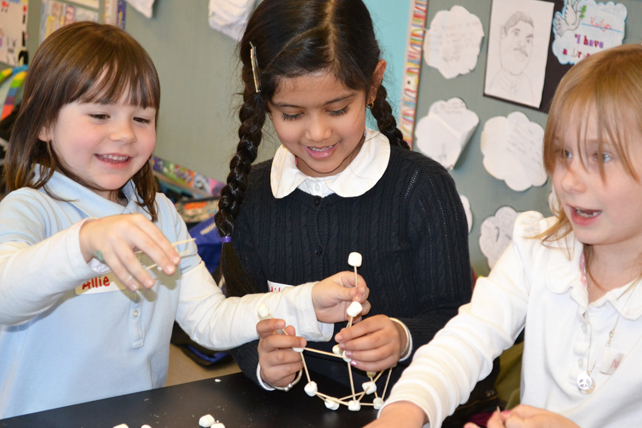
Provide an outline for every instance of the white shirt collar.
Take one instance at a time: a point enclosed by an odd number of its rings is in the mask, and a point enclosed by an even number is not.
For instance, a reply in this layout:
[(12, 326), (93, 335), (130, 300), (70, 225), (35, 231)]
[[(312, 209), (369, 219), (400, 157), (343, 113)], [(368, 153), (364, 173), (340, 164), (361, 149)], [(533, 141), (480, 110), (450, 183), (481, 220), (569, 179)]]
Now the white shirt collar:
[[(271, 186), (274, 197), (278, 199), (284, 198), (298, 188), (305, 192), (325, 196), (334, 193), (342, 197), (356, 197), (362, 195), (372, 188), (382, 177), (388, 165), (390, 157), (390, 145), (388, 139), (378, 131), (366, 129), (365, 140), (359, 152), (347, 168), (339, 174), (333, 176), (317, 178), (307, 176), (296, 167), (296, 157), (281, 144), (274, 157), (271, 169)], [(316, 193), (313, 189), (317, 189)]]

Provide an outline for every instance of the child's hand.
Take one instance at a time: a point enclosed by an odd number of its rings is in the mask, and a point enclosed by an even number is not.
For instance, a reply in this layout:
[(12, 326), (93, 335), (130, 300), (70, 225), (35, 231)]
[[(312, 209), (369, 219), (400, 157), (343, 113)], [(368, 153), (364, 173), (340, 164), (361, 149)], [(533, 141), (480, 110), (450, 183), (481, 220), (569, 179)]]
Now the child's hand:
[(341, 349), (346, 351), (345, 355), (352, 360), (351, 364), (361, 370), (375, 372), (392, 367), (397, 363), (406, 344), (406, 334), (402, 327), (384, 315), (377, 315), (366, 319), (351, 327), (342, 329), (335, 338)]
[(165, 274), (172, 275), (180, 261), (180, 256), (169, 241), (155, 225), (141, 214), (126, 214), (112, 216), (85, 222), (80, 230), (80, 245), (83, 256), (88, 263), (93, 258), (107, 264), (122, 284), (135, 291), (142, 285), (150, 289), (155, 283), (154, 279), (138, 260), (134, 251), (139, 250), (144, 253), (160, 267)]
[(404, 401), (396, 402), (384, 407), (378, 419), (367, 425), (365, 428), (421, 428), (424, 424), (428, 422), (427, 418), (423, 410), (418, 406), (410, 402)]
[(355, 277), (354, 272), (344, 271), (336, 274), (316, 284), (312, 290), (312, 299), (317, 319), (322, 322), (329, 323), (341, 322), (347, 320), (347, 308), (354, 300), (362, 304), (363, 310), (362, 315), (366, 315), (370, 309), (370, 304), (367, 300), (369, 290), (363, 278), (357, 274), (357, 280), (359, 282), (355, 285)]
[[(546, 410), (526, 405), (519, 405), (510, 411), (499, 412), (499, 411), (494, 412), (488, 422), (487, 428), (580, 428), (574, 422), (556, 413), (550, 412)], [(464, 428), (480, 428), (472, 423), (467, 423)]]
[[(293, 351), (292, 348), (303, 348), (306, 344), (306, 339), (296, 336), (295, 329), (291, 326), (285, 327), (285, 321), (280, 319), (269, 319), (258, 322), (257, 328), (260, 338), (258, 347), (259, 361), (261, 368), (261, 376), (262, 380), (272, 386), (280, 387), (284, 387), (291, 383), (295, 378), (298, 372), (303, 369), (303, 365), (300, 353)], [(278, 329), (283, 329), (285, 333), (281, 334), (276, 333)]]

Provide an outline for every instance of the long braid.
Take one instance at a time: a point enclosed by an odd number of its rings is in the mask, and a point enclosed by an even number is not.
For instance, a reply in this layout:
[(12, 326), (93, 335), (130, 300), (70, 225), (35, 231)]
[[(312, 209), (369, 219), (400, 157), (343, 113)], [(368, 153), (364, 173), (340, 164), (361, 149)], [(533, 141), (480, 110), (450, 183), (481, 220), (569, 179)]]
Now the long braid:
[(391, 145), (398, 146), (409, 149), (408, 145), (403, 139), (403, 135), (397, 127), (396, 121), (392, 113), (392, 109), (387, 100), (387, 91), (382, 83), (378, 88), (376, 97), (371, 111), (373, 116), (376, 120), (380, 132), (388, 138)]
[[(240, 139), (236, 153), (230, 163), (230, 172), (227, 178), (227, 185), (222, 189), (218, 212), (215, 215), (215, 221), (222, 237), (231, 237), (234, 227), (234, 222), (240, 211), (248, 181), (252, 163), (256, 160), (259, 146), (262, 139), (262, 130), (266, 117), (265, 104), (259, 93), (244, 93), (244, 102), (239, 112), (239, 116), (241, 123), (238, 133)], [(221, 269), (224, 274), (227, 296), (240, 296), (258, 291), (249, 276), (244, 270), (231, 244), (223, 244), (220, 261)]]

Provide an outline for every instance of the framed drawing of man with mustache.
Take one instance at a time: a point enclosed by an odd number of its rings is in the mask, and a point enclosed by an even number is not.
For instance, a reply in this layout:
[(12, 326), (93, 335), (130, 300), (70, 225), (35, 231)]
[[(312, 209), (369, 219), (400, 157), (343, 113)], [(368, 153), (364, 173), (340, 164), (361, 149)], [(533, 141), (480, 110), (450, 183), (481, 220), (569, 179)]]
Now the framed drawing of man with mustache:
[(552, 22), (554, 3), (536, 0), (493, 0), (491, 15), (487, 65), (485, 81), (485, 95), (538, 109), (541, 103)]

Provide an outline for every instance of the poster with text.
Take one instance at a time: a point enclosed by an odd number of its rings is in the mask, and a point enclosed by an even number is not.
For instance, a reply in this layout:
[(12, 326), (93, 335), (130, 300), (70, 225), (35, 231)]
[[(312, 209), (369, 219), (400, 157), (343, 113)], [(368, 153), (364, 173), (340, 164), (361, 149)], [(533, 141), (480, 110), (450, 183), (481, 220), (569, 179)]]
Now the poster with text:
[(99, 11), (93, 10), (53, 0), (43, 0), (40, 27), (40, 44), (49, 35), (58, 29), (64, 26), (75, 22), (86, 21), (99, 22)]
[(26, 36), (27, 26), (28, 0), (2, 0), (0, 3), (0, 61), (11, 66), (15, 66), (19, 65), (19, 59), (21, 52), (26, 51)]

